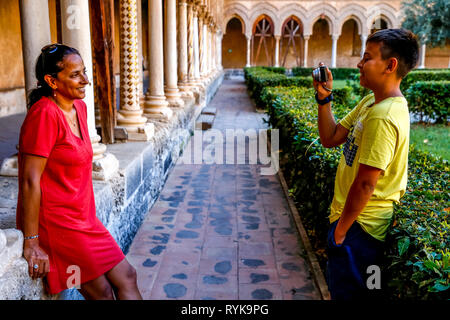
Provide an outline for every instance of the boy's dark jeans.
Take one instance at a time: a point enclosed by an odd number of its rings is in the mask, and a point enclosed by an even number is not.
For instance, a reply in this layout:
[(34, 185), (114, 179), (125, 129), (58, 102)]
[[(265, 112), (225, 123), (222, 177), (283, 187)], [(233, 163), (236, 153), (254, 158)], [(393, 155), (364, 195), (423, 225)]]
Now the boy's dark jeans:
[(384, 249), (384, 243), (374, 238), (364, 231), (359, 224), (355, 221), (348, 231), (346, 237), (341, 245), (336, 245), (334, 238), (334, 231), (339, 220), (331, 224), (328, 234), (327, 247), (328, 260), (326, 276), (329, 289), (331, 295), (331, 299), (336, 300), (382, 299), (382, 292), (378, 289), (369, 289), (366, 284), (367, 278), (373, 275), (373, 272), (367, 273), (367, 268), (371, 265), (377, 265), (381, 269)]

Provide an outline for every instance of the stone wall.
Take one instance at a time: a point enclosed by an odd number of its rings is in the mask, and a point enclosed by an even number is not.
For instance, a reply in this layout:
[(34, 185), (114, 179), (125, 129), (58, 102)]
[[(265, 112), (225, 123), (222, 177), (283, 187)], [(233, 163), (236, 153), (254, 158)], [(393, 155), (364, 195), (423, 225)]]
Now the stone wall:
[[(167, 123), (159, 122), (155, 124), (155, 136), (148, 142), (130, 142), (108, 145), (108, 152), (112, 153), (119, 161), (119, 173), (108, 181), (93, 181), (94, 191), (98, 217), (107, 228), (126, 254), (139, 227), (161, 191), (172, 167), (182, 152), (195, 126), (195, 121), (202, 110), (214, 96), (223, 79), (222, 72), (210, 84), (202, 101), (195, 103), (193, 99), (187, 100), (185, 108), (173, 109), (175, 116)], [(0, 299), (82, 299), (81, 295), (74, 289), (64, 291), (60, 296), (47, 296), (42, 289), (42, 285), (39, 280), (33, 281), (28, 277), (26, 260), (22, 257), (23, 236), (21, 232), (15, 229), (15, 211), (17, 198), (17, 178), (0, 177), (0, 227), (7, 230), (0, 230)]]

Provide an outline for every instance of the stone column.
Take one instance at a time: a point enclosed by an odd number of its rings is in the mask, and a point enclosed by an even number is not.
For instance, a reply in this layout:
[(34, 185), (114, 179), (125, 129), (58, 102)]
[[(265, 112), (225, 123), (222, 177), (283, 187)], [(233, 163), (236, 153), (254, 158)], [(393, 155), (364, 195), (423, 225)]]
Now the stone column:
[(422, 44), (420, 48), (420, 57), (418, 69), (423, 69), (425, 68), (425, 64), (426, 48), (426, 44)]
[[(37, 86), (37, 80), (35, 74), (35, 69), (36, 61), (41, 52), (42, 47), (51, 43), (51, 39), (49, 19), (48, 0), (19, 0), (20, 12), (20, 16), (22, 39), (22, 49), (24, 65), (25, 81), (25, 90), (28, 101), (28, 93)], [(18, 176), (18, 160), (16, 155), (4, 160), (1, 164), (0, 175), (7, 176)], [(0, 254), (2, 249), (0, 243)]]
[(187, 5), (186, 0), (179, 0), (178, 36), (178, 86), (183, 97), (193, 97), (193, 95), (189, 88), (187, 84), (188, 80), (188, 39), (187, 16)]
[(307, 67), (308, 51), (308, 41), (310, 37), (310, 35), (305, 35), (303, 36), (304, 40), (304, 56), (303, 67)]
[(275, 67), (279, 67), (279, 54), (280, 48), (279, 43), (280, 45), (280, 38), (282, 37), (278, 36), (275, 36), (275, 42), (276, 40), (275, 47)]
[(164, 94), (164, 72), (163, 68), (164, 64), (163, 51), (163, 19), (162, 0), (148, 0), (149, 8), (149, 53), (149, 72), (150, 78), (148, 95), (144, 104), (144, 113), (146, 117), (153, 119), (157, 119), (166, 121), (172, 117), (173, 111), (168, 106), (168, 102)]
[[(90, 24), (89, 5), (88, 0), (61, 0), (61, 14), (62, 40), (64, 44), (76, 48), (80, 53), (87, 71), (87, 76), (92, 82), (93, 76), (92, 53), (91, 43)], [(96, 132), (95, 122), (94, 90), (92, 85), (86, 87), (86, 95), (84, 101), (87, 107), (87, 115), (88, 129), (94, 154), (93, 159), (93, 178), (100, 180), (107, 180), (117, 172), (119, 163), (117, 159), (111, 154), (105, 153), (106, 149), (106, 145), (100, 143), (101, 138)]]
[(164, 55), (165, 53), (164, 65), (165, 85), (165, 93), (170, 106), (173, 107), (184, 107), (184, 102), (181, 97), (177, 84), (177, 52), (176, 29), (176, 0), (166, 0), (165, 13), (165, 21), (166, 27), (164, 30)]
[(340, 35), (332, 35), (332, 51), (331, 64), (331, 68), (336, 68), (336, 64), (337, 50), (337, 43), (339, 36)]
[(210, 50), (209, 59), (210, 71), (213, 76), (214, 76), (216, 72), (215, 59), (216, 53), (215, 55), (216, 49), (215, 31), (216, 29), (215, 24), (213, 21), (210, 28)]
[(247, 35), (246, 34), (247, 43), (246, 60), (246, 67), (251, 67), (250, 56), (251, 58), (251, 36)]
[(138, 56), (138, 33), (137, 0), (120, 0), (119, 6), (120, 18), (119, 22), (121, 26), (120, 31), (120, 109), (117, 115), (117, 125), (127, 129), (129, 140), (142, 140), (147, 141), (154, 135), (154, 128), (153, 124), (147, 124), (147, 118), (144, 117), (140, 105), (140, 84)]
[(360, 58), (362, 59), (364, 55), (366, 42), (367, 38), (367, 35), (360, 34), (362, 35), (360, 37), (361, 41), (361, 45)]
[(137, 0), (137, 16), (138, 20), (137, 24), (138, 28), (138, 57), (139, 79), (139, 87), (140, 103), (141, 109), (142, 109), (145, 98), (144, 91), (144, 87), (143, 80), (144, 82), (143, 65), (143, 47), (142, 40), (143, 42), (142, 33), (142, 0)]
[[(64, 44), (76, 48), (80, 53), (87, 71), (88, 78), (92, 81), (93, 77), (92, 56), (90, 28), (89, 13), (89, 5), (88, 0), (61, 0), (62, 40)], [(87, 118), (89, 132), (94, 154), (94, 160), (102, 158), (106, 148), (105, 144), (98, 143), (101, 139), (96, 130), (95, 123), (94, 91), (92, 85), (86, 87), (86, 95), (84, 101), (87, 107)]]
[(210, 74), (209, 65), (209, 56), (210, 52), (209, 35), (209, 15), (205, 14), (204, 18), (203, 27), (203, 33), (204, 37), (203, 42), (203, 49), (204, 53), (203, 56), (204, 72), (204, 76), (207, 82), (208, 80), (209, 82), (209, 72)]
[(219, 30), (217, 34), (218, 47), (217, 54), (218, 63), (217, 64), (218, 70), (221, 71), (223, 70), (222, 61), (222, 43), (223, 33)]
[(213, 41), (212, 31), (213, 25), (213, 21), (211, 15), (209, 20), (208, 27), (208, 56), (207, 61), (208, 69), (207, 67), (208, 72), (208, 76), (212, 77), (213, 73), (213, 67), (212, 60), (214, 50)]
[(198, 11), (198, 7), (194, 5), (193, 10), (193, 27), (194, 35), (193, 39), (194, 51), (194, 78), (197, 83), (200, 83), (200, 65), (199, 38)]
[(37, 59), (41, 52), (42, 47), (51, 43), (51, 38), (49, 18), (48, 0), (19, 0), (20, 10), (20, 15), (22, 39), (22, 48), (24, 64), (25, 82), (26, 95), (37, 86), (37, 82), (35, 74), (35, 67)]
[(200, 76), (203, 80), (207, 77), (206, 66), (206, 61), (207, 55), (206, 46), (207, 42), (206, 23), (206, 16), (207, 14), (205, 5), (200, 5), (198, 11), (198, 28), (199, 50), (199, 64)]
[(188, 75), (188, 84), (192, 92), (198, 95), (200, 89), (197, 87), (197, 83), (195, 79), (195, 63), (194, 40), (194, 10), (195, 0), (188, 0), (187, 3), (187, 45)]

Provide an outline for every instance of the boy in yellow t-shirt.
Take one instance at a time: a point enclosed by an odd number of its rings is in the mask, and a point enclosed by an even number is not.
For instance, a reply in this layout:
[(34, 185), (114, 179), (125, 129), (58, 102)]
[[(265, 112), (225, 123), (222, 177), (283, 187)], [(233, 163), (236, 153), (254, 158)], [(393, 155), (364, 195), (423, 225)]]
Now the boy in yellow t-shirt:
[(332, 73), (328, 70), (328, 82), (313, 82), (317, 92), (316, 99), (319, 105), (318, 116), (318, 124), (321, 143), (328, 148), (345, 145), (336, 174), (334, 194), (331, 209), (327, 251), (328, 255), (327, 280), (332, 299), (344, 300), (369, 298), (373, 292), (369, 289), (380, 289), (378, 280), (368, 284), (367, 278), (380, 266), (383, 253), (383, 242), (393, 214), (393, 203), (398, 201), (406, 191), (409, 138), (409, 115), (407, 103), (400, 90), (401, 81), (411, 69), (415, 68), (418, 58), (418, 44), (415, 36), (409, 31), (402, 29), (384, 29), (370, 35), (367, 40), (363, 58), (357, 65), (360, 71), (360, 84), (374, 92), (363, 98), (360, 103), (336, 125), (331, 108)]

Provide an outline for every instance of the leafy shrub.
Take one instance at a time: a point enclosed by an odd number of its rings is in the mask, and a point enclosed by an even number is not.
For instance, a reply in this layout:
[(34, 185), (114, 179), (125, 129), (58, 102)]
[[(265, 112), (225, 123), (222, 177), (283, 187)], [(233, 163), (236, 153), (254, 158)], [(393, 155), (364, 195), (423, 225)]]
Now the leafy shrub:
[[(449, 194), (448, 190), (449, 172), (448, 163), (429, 154), (417, 150), (412, 146), (409, 153), (408, 189), (399, 206), (395, 206), (394, 213), (395, 221), (388, 231), (386, 261), (383, 269), (388, 276), (386, 292), (389, 299), (450, 299), (450, 285)], [(334, 179), (342, 148), (326, 149), (320, 145), (317, 124), (317, 106), (315, 102), (313, 89), (294, 87), (268, 87), (262, 90), (262, 99), (266, 106), (270, 125), (280, 130), (281, 164), (292, 194), (301, 212), (303, 222), (318, 256), (319, 262), (324, 269), (326, 236), (329, 225), (328, 215), (334, 189)], [(336, 118), (341, 118), (350, 111), (351, 106), (337, 103), (332, 107)]]
[(406, 91), (405, 96), (408, 101), (409, 110), (420, 115), (422, 120), (424, 116), (435, 120), (439, 123), (446, 123), (448, 118), (450, 115), (450, 81), (419, 81), (410, 85)]
[(402, 92), (406, 92), (407, 89), (413, 84), (419, 81), (446, 81), (444, 80), (450, 81), (450, 69), (429, 70), (417, 69), (408, 73), (406, 77), (402, 80), (400, 88)]
[(251, 68), (244, 68), (244, 74), (246, 82), (251, 98), (253, 98), (257, 106), (260, 107), (262, 106), (262, 102), (261, 97), (262, 91), (265, 87), (282, 86), (291, 86), (308, 87), (312, 87), (312, 77), (287, 77), (286, 75), (269, 71), (268, 72), (267, 67), (253, 67)]
[(266, 70), (272, 72), (281, 74), (285, 74), (286, 72), (286, 68), (282, 67), (262, 67)]

